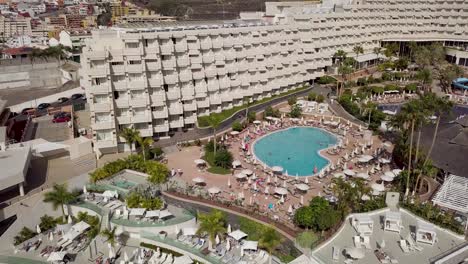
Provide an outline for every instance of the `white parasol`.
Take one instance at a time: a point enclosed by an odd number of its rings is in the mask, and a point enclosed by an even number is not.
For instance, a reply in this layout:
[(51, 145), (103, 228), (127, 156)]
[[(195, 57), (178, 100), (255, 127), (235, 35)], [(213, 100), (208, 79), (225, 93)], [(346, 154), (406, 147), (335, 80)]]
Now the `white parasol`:
[(334, 173), (333, 176), (335, 178), (340, 178), (344, 179), (346, 176), (342, 173)]
[(396, 177), (396, 175), (391, 171), (386, 171), (384, 174), (384, 175), (392, 178)]
[(248, 175), (252, 175), (253, 173), (253, 171), (249, 169), (245, 169), (240, 172), (243, 174)]
[(39, 225), (36, 225), (36, 233), (40, 234), (41, 233), (41, 229)]
[(228, 238), (226, 241), (226, 250), (229, 251), (231, 247), (230, 242), (230, 241)]
[(230, 187), (231, 187), (231, 183), (230, 178), (229, 176), (228, 179), (227, 186)]
[(232, 231), (231, 224), (228, 224), (227, 231), (227, 233), (231, 233)]
[(285, 188), (287, 188), (287, 184), (285, 179), (283, 182), (283, 183), (282, 187)]
[(241, 162), (237, 160), (235, 160), (232, 162), (232, 166), (235, 168), (241, 166)]
[(284, 204), (285, 200), (284, 199), (284, 195), (282, 195), (280, 199), (280, 203), (283, 204)]
[(379, 162), (383, 164), (386, 164), (390, 163), (390, 160), (385, 158), (379, 158)]
[(216, 194), (221, 192), (221, 190), (217, 187), (212, 187), (208, 189), (208, 192), (211, 194)]
[(383, 184), (379, 184), (375, 183), (371, 185), (371, 188), (376, 191), (381, 192), (385, 190), (385, 188)]
[(293, 209), (291, 205), (289, 205), (288, 210), (288, 214), (293, 214)]
[(238, 179), (243, 179), (247, 177), (245, 174), (241, 173), (238, 173), (234, 176)]
[(268, 195), (269, 193), (269, 188), (270, 187), (266, 186), (264, 192), (264, 193)]
[(361, 200), (364, 201), (369, 201), (370, 200), (370, 196), (369, 196), (365, 194), (361, 196)]
[(270, 169), (272, 169), (272, 171), (277, 172), (282, 172), (283, 170), (284, 169), (280, 166), (274, 166)]
[(281, 195), (285, 195), (289, 192), (284, 188), (278, 187), (276, 188), (275, 188), (274, 192)]
[(309, 183), (308, 177), (305, 177), (304, 179), (304, 183), (307, 184)]
[(53, 232), (50, 232), (49, 235), (49, 240), (52, 241), (54, 240)]
[(385, 181), (386, 182), (391, 182), (395, 179), (394, 178), (384, 174), (385, 175), (382, 175), (380, 176), (381, 180)]
[(239, 134), (241, 132), (235, 131), (231, 131), (230, 134), (234, 136)]
[(302, 191), (306, 191), (309, 190), (310, 187), (308, 185), (301, 183), (302, 184), (297, 184), (294, 186), (298, 189)]
[(115, 257), (115, 254), (112, 246), (111, 248), (110, 246), (109, 251), (109, 258), (111, 259)]
[(72, 215), (68, 215), (67, 223), (70, 224), (74, 223), (73, 222), (71, 216)]
[(370, 177), (369, 174), (368, 174), (364, 172), (359, 172), (361, 173), (357, 173), (355, 176), (358, 178), (367, 179)]
[(271, 181), (271, 180), (270, 176), (268, 176), (266, 182), (268, 185)]
[(197, 165), (202, 165), (206, 163), (203, 159), (197, 159), (193, 161), (195, 162), (194, 163)]
[(403, 171), (400, 169), (393, 169), (392, 172), (395, 176), (399, 176), (399, 174)]
[(259, 125), (257, 124), (261, 124), (261, 121), (257, 120), (254, 120), (253, 123), (254, 124)]
[(302, 194), (300, 197), (300, 204), (303, 205), (304, 203), (304, 198)]
[(356, 173), (352, 170), (347, 169), (343, 171), (344, 174), (348, 176), (354, 176), (355, 174)]
[(192, 181), (198, 184), (206, 182), (205, 181), (205, 179), (201, 177), (195, 177), (197, 178), (193, 178)]
[(220, 240), (219, 235), (216, 235), (215, 240), (216, 245), (220, 243)]
[(86, 185), (83, 185), (83, 193), (86, 194), (87, 194), (87, 190)]

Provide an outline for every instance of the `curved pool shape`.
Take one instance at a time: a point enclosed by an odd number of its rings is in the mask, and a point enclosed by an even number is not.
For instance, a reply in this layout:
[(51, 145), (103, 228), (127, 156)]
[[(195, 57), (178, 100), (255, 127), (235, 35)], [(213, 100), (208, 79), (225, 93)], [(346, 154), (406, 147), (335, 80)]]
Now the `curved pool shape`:
[(336, 136), (321, 129), (306, 127), (294, 127), (285, 130), (281, 130), (265, 136), (257, 140), (253, 146), (253, 152), (257, 158), (270, 167), (278, 165), (284, 167), (284, 172), (288, 171), (288, 175), (294, 176), (297, 174), (300, 176), (314, 175), (314, 166), (316, 166), (318, 171), (328, 165), (329, 161), (320, 155), (319, 151), (330, 147), (336, 144), (338, 140)]

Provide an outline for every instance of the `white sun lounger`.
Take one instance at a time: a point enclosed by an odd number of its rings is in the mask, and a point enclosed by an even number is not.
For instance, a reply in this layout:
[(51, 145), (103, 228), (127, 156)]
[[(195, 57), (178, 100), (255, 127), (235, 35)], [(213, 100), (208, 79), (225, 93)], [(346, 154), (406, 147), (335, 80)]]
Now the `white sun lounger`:
[(410, 251), (408, 247), (407, 242), (406, 240), (400, 240), (399, 243), (401, 248), (404, 253), (409, 253)]
[(335, 261), (339, 261), (340, 253), (340, 247), (334, 246), (332, 249), (332, 259)]
[(354, 244), (356, 248), (361, 248), (362, 246), (361, 241), (361, 237), (359, 236), (354, 236), (353, 238)]
[(362, 245), (367, 249), (371, 249), (370, 241), (370, 237), (368, 236), (363, 236), (362, 239), (363, 237), (363, 241)]
[(406, 239), (407, 243), (408, 241), (409, 248), (413, 250), (422, 251), (423, 249), (424, 248), (420, 246), (416, 244), (416, 243), (412, 237), (409, 233)]

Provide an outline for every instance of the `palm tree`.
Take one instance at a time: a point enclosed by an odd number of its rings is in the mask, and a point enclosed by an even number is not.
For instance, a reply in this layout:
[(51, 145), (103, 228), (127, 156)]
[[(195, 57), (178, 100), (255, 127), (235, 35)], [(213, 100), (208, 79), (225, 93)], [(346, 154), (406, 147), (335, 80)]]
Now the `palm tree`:
[[(342, 76), (341, 85), (339, 86), (344, 87), (344, 84), (346, 81), (348, 74), (351, 74), (353, 71), (352, 67), (348, 65), (344, 64), (346, 65), (341, 65), (338, 69), (338, 73)], [(341, 92), (341, 88), (338, 88), (338, 97), (340, 96)], [(340, 83), (341, 82), (337, 81), (337, 86), (339, 82)]]
[(377, 56), (377, 60), (380, 61), (379, 55), (382, 54), (382, 48), (380, 47), (375, 47), (374, 46), (373, 51), (376, 55)]
[(146, 151), (153, 143), (154, 142), (152, 138), (148, 137), (143, 138), (139, 136), (137, 136), (136, 139), (137, 143), (139, 144), (142, 149), (142, 153), (144, 161), (146, 161)]
[(217, 235), (223, 235), (226, 231), (225, 224), (226, 226), (226, 216), (222, 211), (218, 210), (212, 210), (209, 214), (205, 214), (199, 213), (198, 215), (199, 229), (197, 230), (197, 234), (207, 233), (209, 237), (209, 249), (212, 250), (215, 239)]
[(63, 206), (64, 205), (69, 203), (76, 198), (75, 195), (67, 190), (67, 185), (65, 184), (54, 184), (53, 189), (53, 190), (48, 192), (44, 194), (44, 198), (43, 201), (45, 202), (52, 203), (53, 209), (56, 210), (60, 206), (62, 212), (62, 216), (65, 217), (65, 212)]
[(413, 56), (418, 47), (417, 43), (413, 41), (410, 41), (408, 45), (410, 50), (409, 58), (413, 61), (414, 60), (414, 56)]
[(126, 143), (129, 145), (131, 154), (133, 154), (133, 145), (136, 141), (139, 136), (139, 131), (133, 128), (124, 128), (120, 133), (119, 135), (124, 139), (125, 139)]
[(213, 130), (213, 134), (214, 150), (214, 154), (216, 154), (217, 145), (216, 142), (216, 131), (220, 124), (221, 124), (221, 120), (219, 116), (214, 114), (209, 116), (208, 121), (209, 125), (211, 126)]
[(116, 226), (115, 226), (111, 229), (107, 228), (101, 231), (101, 235), (105, 237), (107, 242), (113, 247), (115, 244), (117, 236), (116, 235)]
[(364, 110), (363, 115), (367, 113), (368, 115), (368, 123), (370, 126), (371, 120), (371, 116), (373, 112), (377, 109), (377, 105), (374, 103), (370, 101), (364, 105)]
[[(424, 161), (422, 165), (423, 169), (428, 163), (436, 140), (441, 117), (442, 114), (447, 113), (452, 110), (453, 104), (449, 99), (438, 97), (435, 93), (431, 93), (423, 96), (423, 103), (426, 109), (431, 109), (437, 117), (436, 123), (431, 143), (430, 147)], [(416, 179), (415, 187), (413, 190), (413, 196), (416, 188), (419, 184), (420, 178), (422, 174), (423, 170), (421, 168)]]
[(454, 79), (463, 75), (463, 70), (457, 65), (453, 65), (451, 64), (444, 67), (440, 67), (439, 73), (438, 75), (438, 79), (441, 87), (444, 92), (449, 93), (451, 88), (451, 84)]
[(268, 251), (269, 255), (269, 263), (271, 264), (272, 262), (272, 252), (277, 248), (279, 244), (281, 244), (283, 240), (281, 236), (275, 229), (271, 227), (267, 227), (263, 232), (261, 237), (259, 241), (259, 246), (266, 249)]
[(431, 70), (427, 68), (423, 68), (417, 72), (415, 77), (419, 80), (422, 86), (424, 91), (429, 87), (429, 92), (431, 89), (429, 85), (432, 83), (432, 74)]
[[(356, 60), (358, 66), (359, 64), (358, 60), (357, 62), (359, 55), (364, 53), (364, 50), (362, 46), (358, 45), (353, 47), (353, 51), (356, 55)], [(357, 68), (356, 66), (355, 68)]]
[[(335, 64), (337, 59), (338, 61), (338, 73), (341, 74), (340, 71), (340, 67), (342, 66), (343, 62), (347, 56), (347, 53), (343, 50), (339, 49), (341, 50), (337, 50), (333, 56), (335, 59)], [(340, 84), (340, 83), (337, 79), (336, 85), (337, 83), (336, 91), (337, 89), (337, 95), (339, 98), (340, 92), (340, 88), (339, 90)]]

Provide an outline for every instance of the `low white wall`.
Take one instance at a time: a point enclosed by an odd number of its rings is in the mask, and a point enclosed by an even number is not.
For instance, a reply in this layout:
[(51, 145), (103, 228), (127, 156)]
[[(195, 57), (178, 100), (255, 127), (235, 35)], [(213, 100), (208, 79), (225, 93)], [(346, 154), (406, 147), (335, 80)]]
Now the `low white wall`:
[(194, 217), (190, 220), (176, 225), (167, 226), (143, 227), (132, 227), (128, 226), (118, 225), (110, 221), (111, 227), (117, 226), (120, 229), (129, 233), (135, 236), (135, 235), (139, 236), (140, 232), (143, 230), (146, 232), (157, 234), (161, 231), (165, 231), (169, 234), (175, 234), (175, 226), (177, 226), (179, 230), (186, 227), (197, 227), (196, 222)]
[(74, 94), (80, 93), (84, 93), (83, 89), (79, 87), (73, 89), (47, 96), (15, 105), (9, 106), (10, 110), (13, 112), (20, 112), (22, 109), (31, 107), (34, 108), (38, 105), (42, 103), (51, 103), (56, 102), (58, 98), (63, 97), (69, 97)]
[(77, 206), (73, 205), (68, 205), (66, 209), (65, 207), (65, 212), (68, 212), (68, 214), (72, 214), (71, 215), (76, 217), (79, 212), (85, 212), (92, 216), (98, 216), (101, 220), (101, 215), (100, 215), (96, 212), (87, 208)]

